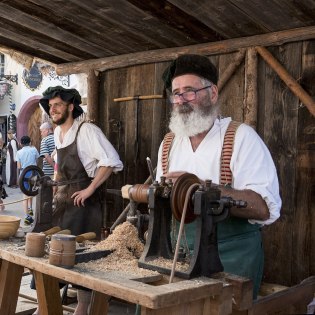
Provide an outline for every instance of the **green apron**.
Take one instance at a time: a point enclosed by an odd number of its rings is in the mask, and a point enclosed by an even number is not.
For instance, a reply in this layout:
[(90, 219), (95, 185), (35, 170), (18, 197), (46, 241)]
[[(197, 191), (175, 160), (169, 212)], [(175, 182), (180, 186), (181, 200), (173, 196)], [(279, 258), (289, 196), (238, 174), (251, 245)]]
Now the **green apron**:
[[(250, 224), (247, 219), (231, 217), (219, 223), (217, 227), (219, 255), (222, 263), (224, 267), (224, 271), (233, 274), (245, 277), (251, 279), (253, 282), (253, 298), (256, 300), (262, 278), (263, 272), (264, 255), (261, 231), (261, 226), (257, 224)], [(193, 250), (195, 231), (195, 222), (185, 225), (185, 229), (186, 239), (190, 250)], [(179, 224), (178, 223), (177, 229), (178, 231)]]
[(253, 298), (256, 300), (263, 274), (264, 257), (264, 253), (262, 240), (261, 227), (259, 224), (250, 224), (247, 219), (232, 217), (218, 224), (218, 243), (219, 253), (225, 272), (231, 273), (251, 279), (253, 282)]

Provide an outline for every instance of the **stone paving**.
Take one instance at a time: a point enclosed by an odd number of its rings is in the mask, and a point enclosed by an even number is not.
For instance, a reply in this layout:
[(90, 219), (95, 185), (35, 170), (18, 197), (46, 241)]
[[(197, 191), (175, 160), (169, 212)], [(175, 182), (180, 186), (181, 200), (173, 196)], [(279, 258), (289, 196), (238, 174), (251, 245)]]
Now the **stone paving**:
[[(24, 225), (24, 221), (25, 215), (23, 209), (23, 205), (22, 201), (25, 197), (20, 188), (11, 188), (6, 185), (4, 185), (4, 187), (8, 195), (8, 197), (3, 200), (5, 207), (4, 211), (0, 211), (0, 215), (10, 215), (19, 217), (21, 220), (20, 227), (24, 230), (22, 231), (26, 232), (31, 228), (28, 226)], [(36, 197), (34, 197), (33, 200), (33, 211), (35, 210), (36, 206)]]

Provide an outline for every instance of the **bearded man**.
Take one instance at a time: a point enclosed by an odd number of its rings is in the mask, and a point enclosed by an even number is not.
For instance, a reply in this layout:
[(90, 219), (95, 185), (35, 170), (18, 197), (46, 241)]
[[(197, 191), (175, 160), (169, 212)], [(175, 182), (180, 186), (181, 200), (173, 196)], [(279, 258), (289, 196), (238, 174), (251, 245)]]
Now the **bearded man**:
[[(241, 208), (231, 207), (230, 212), (230, 217), (218, 224), (218, 244), (220, 257), (225, 271), (252, 279), (255, 287), (252, 295), (256, 298), (262, 278), (263, 266), (263, 249), (261, 231), (262, 226), (272, 223), (280, 217), (281, 202), (277, 174), (272, 158), (266, 146), (254, 130), (247, 125), (234, 122), (229, 118), (219, 117), (218, 89), (217, 85), (218, 79), (217, 69), (206, 56), (196, 55), (181, 55), (164, 72), (163, 77), (165, 88), (169, 90), (169, 97), (172, 104), (172, 112), (169, 127), (173, 133), (166, 135), (172, 139), (164, 142), (160, 145), (157, 172), (157, 181), (162, 175), (175, 179), (184, 172), (195, 174), (201, 180), (209, 179), (219, 187), (222, 196), (228, 196), (234, 199), (247, 201), (247, 208)], [(189, 239), (193, 234), (194, 222), (185, 226), (188, 244), (193, 248), (193, 240)], [(230, 133), (232, 140), (226, 140), (232, 150), (225, 149), (225, 133)]]
[[(63, 229), (70, 229), (73, 235), (76, 235), (88, 232), (95, 232), (98, 238), (100, 238), (102, 223), (102, 199), (100, 187), (109, 177), (113, 173), (123, 170), (123, 165), (116, 151), (100, 129), (94, 124), (87, 122), (81, 122), (77, 119), (83, 112), (81, 105), (81, 97), (79, 93), (76, 89), (66, 89), (60, 86), (48, 88), (43, 94), (43, 98), (40, 99), (40, 103), (44, 110), (50, 117), (53, 123), (57, 125), (54, 132), (54, 139), (56, 147), (56, 152), (55, 159), (57, 166), (57, 181), (68, 183), (63, 186), (59, 186), (54, 196), (55, 210), (53, 214), (54, 218), (54, 224), (59, 226)], [(91, 292), (81, 288), (78, 292), (78, 304), (73, 315), (87, 315), (91, 296)], [(40, 314), (38, 310), (33, 314)]]

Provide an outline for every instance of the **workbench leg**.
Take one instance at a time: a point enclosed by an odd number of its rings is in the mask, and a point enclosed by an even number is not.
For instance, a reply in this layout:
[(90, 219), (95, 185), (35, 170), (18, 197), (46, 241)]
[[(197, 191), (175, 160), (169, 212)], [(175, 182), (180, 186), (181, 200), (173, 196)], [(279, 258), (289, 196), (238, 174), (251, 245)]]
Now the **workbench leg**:
[(229, 285), (224, 287), (223, 288), (221, 294), (214, 296), (208, 297), (210, 298), (205, 299), (203, 314), (206, 315), (213, 315), (218, 314), (223, 315), (227, 315), (232, 313), (233, 286)]
[(90, 305), (90, 309), (89, 314), (98, 315), (106, 315), (108, 314), (109, 304), (109, 300), (110, 296), (107, 295), (96, 291), (93, 291)]
[(232, 286), (225, 286), (220, 295), (212, 296), (208, 298), (198, 300), (187, 303), (183, 303), (169, 307), (166, 307), (158, 309), (150, 309), (142, 306), (141, 311), (141, 315), (184, 315), (226, 315), (231, 314), (232, 310)]
[(18, 298), (22, 276), (24, 271), (23, 267), (4, 260), (2, 260), (0, 274), (0, 314), (12, 315), (15, 314)]
[(35, 282), (36, 286), (39, 311), (41, 315), (61, 315), (63, 314), (60, 294), (59, 281), (58, 279), (41, 273), (36, 271), (34, 271)]

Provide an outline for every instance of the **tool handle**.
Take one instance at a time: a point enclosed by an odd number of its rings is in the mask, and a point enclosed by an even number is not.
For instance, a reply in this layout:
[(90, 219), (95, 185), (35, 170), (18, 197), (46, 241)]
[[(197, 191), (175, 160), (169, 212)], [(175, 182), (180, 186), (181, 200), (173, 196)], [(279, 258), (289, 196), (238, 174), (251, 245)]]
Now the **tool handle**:
[(76, 237), (76, 242), (80, 243), (86, 240), (91, 240), (96, 238), (96, 233), (92, 232), (86, 232), (88, 233), (81, 234), (77, 236)]
[(46, 236), (54, 234), (62, 230), (61, 229), (59, 226), (56, 226), (46, 231), (40, 232), (42, 233), (46, 235)]
[(146, 159), (149, 171), (152, 181), (153, 184), (154, 182), (154, 172), (151, 160), (148, 156)]
[(113, 99), (115, 103), (116, 102), (129, 101), (137, 99), (143, 100), (154, 99), (162, 99), (164, 98), (163, 95), (145, 95), (141, 96), (132, 96), (119, 98), (115, 98)]

